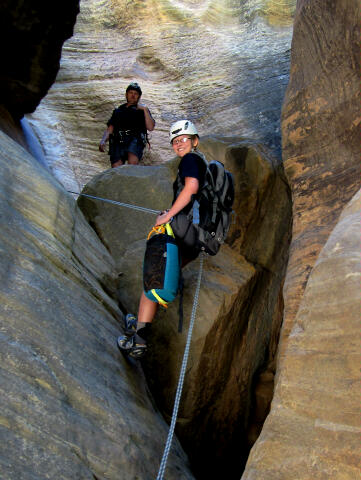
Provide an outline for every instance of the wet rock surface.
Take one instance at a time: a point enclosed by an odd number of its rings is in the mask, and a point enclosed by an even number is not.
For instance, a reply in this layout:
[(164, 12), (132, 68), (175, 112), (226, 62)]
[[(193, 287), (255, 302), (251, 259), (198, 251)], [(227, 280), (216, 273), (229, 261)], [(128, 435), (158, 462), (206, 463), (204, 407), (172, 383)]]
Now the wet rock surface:
[(82, 0), (74, 35), (63, 47), (62, 65), (56, 82), (32, 118), (32, 123), (44, 147), (47, 158), (54, 174), (69, 189), (79, 191), (92, 177), (110, 166), (109, 157), (98, 152), (98, 145), (112, 110), (124, 101), (125, 88), (132, 81), (139, 81), (143, 91), (142, 101), (148, 105), (156, 120), (156, 128), (151, 135), (151, 150), (146, 152), (144, 160), (146, 164), (165, 161), (168, 155), (168, 132), (171, 122), (185, 117), (194, 120), (201, 135), (215, 134), (223, 136), (250, 137), (273, 148), (280, 155), (280, 116), (282, 100), (288, 80), (290, 47), (295, 0), (272, 1), (251, 0), (235, 3), (212, 1), (193, 2), (173, 0), (165, 1), (126, 2), (122, 0)]
[[(116, 286), (118, 279), (113, 259), (85, 220), (72, 197), (67, 194), (61, 185), (20, 146), (0, 131), (0, 223), (1, 275), (0, 290), (0, 392), (0, 476), (3, 480), (60, 478), (65, 479), (121, 479), (156, 478), (168, 430), (147, 391), (141, 369), (125, 360), (115, 346), (122, 315), (118, 307)], [(175, 438), (167, 467), (167, 478), (192, 480), (185, 455)]]
[[(224, 245), (216, 257), (206, 259), (185, 383), (176, 431), (190, 458), (197, 478), (216, 478), (222, 475), (223, 467), (227, 462), (229, 478), (239, 478), (249, 450), (258, 434), (269, 408), (275, 369), (275, 358), (282, 315), (281, 288), (286, 265), (290, 228), (290, 196), (281, 168), (271, 155), (256, 145), (239, 142), (229, 143), (212, 136), (202, 141), (200, 149), (206, 153), (208, 159), (216, 156), (234, 173), (236, 188), (235, 212), (237, 217), (230, 231), (228, 245)], [(116, 260), (116, 266), (120, 275), (120, 302), (126, 312), (137, 313), (139, 296), (142, 290), (142, 263), (145, 247), (145, 238), (156, 217), (81, 196), (78, 203), (88, 220)], [(159, 310), (153, 325), (149, 354), (142, 363), (150, 388), (163, 415), (170, 420), (188, 328), (199, 266), (197, 260), (184, 269), (185, 286), (184, 297), (184, 328), (182, 334), (178, 333), (178, 300), (166, 311)], [(110, 199), (161, 210), (169, 207), (172, 197), (171, 184), (177, 162), (152, 167), (127, 166), (105, 172), (94, 178), (84, 189), (84, 193), (101, 197), (107, 194)], [(163, 192), (160, 186), (169, 185)], [(140, 187), (134, 188), (135, 181)]]

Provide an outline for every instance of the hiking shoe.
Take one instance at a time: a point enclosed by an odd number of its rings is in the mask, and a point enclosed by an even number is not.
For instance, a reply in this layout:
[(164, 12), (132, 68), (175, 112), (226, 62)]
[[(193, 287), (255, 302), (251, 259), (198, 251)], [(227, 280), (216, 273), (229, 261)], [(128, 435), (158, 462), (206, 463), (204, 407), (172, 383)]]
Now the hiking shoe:
[(117, 342), (118, 347), (122, 350), (128, 350), (132, 348), (134, 343), (134, 337), (136, 333), (137, 319), (133, 314), (127, 314), (125, 318), (124, 326), (124, 330), (123, 334), (118, 337)]
[(135, 334), (132, 338), (133, 344), (130, 348), (128, 354), (131, 358), (138, 359), (143, 358), (147, 351), (147, 345), (146, 341), (137, 334)]

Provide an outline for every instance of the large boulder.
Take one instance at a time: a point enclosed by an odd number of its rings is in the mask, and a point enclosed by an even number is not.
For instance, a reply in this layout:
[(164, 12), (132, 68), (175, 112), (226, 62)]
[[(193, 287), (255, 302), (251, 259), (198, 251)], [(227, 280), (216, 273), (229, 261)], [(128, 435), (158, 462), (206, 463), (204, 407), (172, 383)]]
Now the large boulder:
[[(1, 369), (0, 476), (3, 480), (26, 479), (118, 479), (155, 478), (159, 467), (168, 429), (155, 407), (147, 389), (141, 369), (125, 360), (115, 345), (122, 314), (118, 307), (117, 285), (118, 275), (112, 258), (84, 218), (74, 200), (48, 172), (18, 144), (0, 131), (0, 248), (1, 252), (0, 317)], [(194, 478), (188, 469), (186, 457), (175, 438), (168, 461), (166, 476), (175, 480)]]
[[(227, 243), (215, 257), (208, 257), (205, 261), (187, 372), (176, 431), (192, 461), (192, 466), (199, 478), (220, 477), (226, 461), (229, 474), (239, 478), (250, 447), (258, 434), (268, 410), (271, 399), (278, 337), (282, 316), (282, 282), (286, 266), (290, 227), (290, 203), (289, 192), (280, 167), (271, 155), (258, 146), (243, 142), (227, 142), (215, 137), (202, 140), (200, 149), (210, 158), (215, 157), (224, 162), (234, 175), (236, 188), (235, 215)], [(119, 297), (124, 310), (136, 313), (142, 288), (142, 266), (146, 236), (155, 219), (153, 215), (83, 196), (77, 202), (87, 218), (115, 259), (120, 282)], [(160, 308), (153, 325), (149, 354), (143, 364), (149, 386), (162, 413), (169, 420), (171, 416), (196, 286), (199, 264), (196, 260), (184, 269), (185, 288), (184, 295), (184, 330), (178, 334), (178, 302), (174, 302), (166, 312)], [(161, 210), (169, 207), (172, 197), (171, 183), (174, 178), (176, 163), (172, 162), (154, 167), (126, 166), (99, 174), (83, 190), (83, 194)]]

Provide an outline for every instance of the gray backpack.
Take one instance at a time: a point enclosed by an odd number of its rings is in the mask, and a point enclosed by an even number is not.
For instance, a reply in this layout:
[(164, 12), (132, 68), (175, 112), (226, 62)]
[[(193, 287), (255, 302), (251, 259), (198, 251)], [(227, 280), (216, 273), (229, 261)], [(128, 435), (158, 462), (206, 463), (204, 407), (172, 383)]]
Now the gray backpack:
[[(180, 213), (173, 218), (171, 225), (174, 233), (177, 238), (181, 239), (184, 244), (196, 250), (204, 251), (211, 255), (215, 255), (226, 238), (230, 225), (231, 219), (232, 207), (234, 200), (234, 183), (232, 174), (226, 170), (221, 162), (212, 160), (209, 164), (202, 153), (195, 151), (204, 164), (206, 170), (204, 183), (201, 189), (194, 197), (192, 207), (188, 214)], [(178, 174), (177, 180), (176, 197), (183, 187)]]

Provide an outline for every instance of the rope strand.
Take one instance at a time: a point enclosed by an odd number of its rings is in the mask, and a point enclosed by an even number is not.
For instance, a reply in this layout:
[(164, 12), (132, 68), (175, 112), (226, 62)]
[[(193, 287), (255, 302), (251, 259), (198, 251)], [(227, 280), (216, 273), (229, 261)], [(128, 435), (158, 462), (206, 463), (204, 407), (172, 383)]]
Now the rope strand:
[[(204, 253), (202, 252), (200, 256), (200, 263), (196, 287), (192, 309), (188, 334), (178, 383), (175, 398), (171, 422), (163, 455), (156, 480), (163, 480), (163, 476), (165, 471), (166, 465), (172, 442), (175, 428), (184, 381), (189, 354), (191, 341), (196, 314), (197, 309), (203, 269)], [(159, 211), (139, 206), (124, 203), (87, 194), (69, 191), (68, 192), (79, 196), (83, 196), (120, 206), (148, 213), (159, 215)]]
[(159, 215), (161, 213), (159, 210), (155, 210), (144, 207), (124, 203), (112, 200), (99, 197), (87, 194), (70, 191), (67, 192), (70, 193), (80, 196), (83, 196), (108, 203), (114, 204), (120, 206), (121, 206), (148, 213)]
[(172, 417), (167, 439), (163, 455), (158, 473), (157, 480), (163, 480), (163, 476), (165, 471), (168, 455), (170, 450), (177, 418), (178, 412), (184, 381), (187, 364), (188, 360), (193, 329), (194, 326), (201, 282), (203, 267), (204, 254), (201, 252), (199, 270), (196, 289), (194, 299), (191, 315), (191, 317), (187, 339), (178, 383)]

